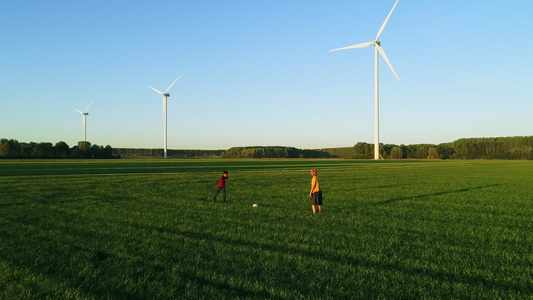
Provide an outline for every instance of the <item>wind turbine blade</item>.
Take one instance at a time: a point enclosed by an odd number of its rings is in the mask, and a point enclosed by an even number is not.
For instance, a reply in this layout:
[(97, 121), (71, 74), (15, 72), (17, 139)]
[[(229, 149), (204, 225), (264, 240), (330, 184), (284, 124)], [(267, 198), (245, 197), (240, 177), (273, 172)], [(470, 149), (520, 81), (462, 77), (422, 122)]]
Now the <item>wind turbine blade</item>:
[(150, 86), (149, 87), (149, 88), (162, 95), (165, 94), (161, 92)]
[(363, 43), (355, 45), (339, 48), (331, 50), (330, 51), (330, 52), (334, 51), (350, 49), (358, 48), (362, 48), (367, 47), (373, 44), (375, 42), (366, 42), (368, 43)]
[(165, 94), (169, 91), (172, 86), (179, 80), (181, 76), (179, 76), (167, 89), (165, 92)]
[(83, 115), (83, 112), (80, 111), (76, 109), (74, 109), (74, 110)]
[(94, 101), (91, 101), (91, 102), (84, 111), (84, 112), (88, 112), (87, 111)]
[(377, 35), (375, 39), (375, 41), (377, 41), (382, 33), (386, 25), (394, 10), (399, 1), (400, 0), (397, 0), (395, 4), (389, 14), (379, 30)]
[(384, 50), (381, 46), (376, 44), (375, 46), (376, 46), (378, 50), (381, 55), (385, 60), (394, 74), (398, 80), (399, 82), (400, 80), (399, 78), (392, 66), (389, 60), (386, 55)]

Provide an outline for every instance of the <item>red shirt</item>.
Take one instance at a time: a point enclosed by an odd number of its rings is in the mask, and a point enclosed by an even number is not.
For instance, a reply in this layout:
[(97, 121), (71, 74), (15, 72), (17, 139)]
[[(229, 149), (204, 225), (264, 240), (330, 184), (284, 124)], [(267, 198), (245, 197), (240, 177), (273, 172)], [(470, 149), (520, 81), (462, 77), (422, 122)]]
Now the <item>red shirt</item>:
[(226, 180), (229, 178), (223, 175), (220, 178), (220, 180), (218, 184), (218, 187), (225, 188)]

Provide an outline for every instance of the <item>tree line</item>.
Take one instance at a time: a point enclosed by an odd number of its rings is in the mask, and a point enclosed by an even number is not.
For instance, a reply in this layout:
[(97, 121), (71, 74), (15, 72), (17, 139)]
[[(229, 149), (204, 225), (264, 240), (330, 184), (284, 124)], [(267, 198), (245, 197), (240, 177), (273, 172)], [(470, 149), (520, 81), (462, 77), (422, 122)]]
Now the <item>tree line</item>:
[[(533, 160), (533, 136), (518, 136), (516, 137), (477, 138), (463, 138), (450, 143), (434, 144), (414, 144), (410, 145), (380, 144), (380, 155), (385, 159), (498, 159)], [(104, 147), (85, 142), (79, 142), (77, 146), (70, 148), (65, 142), (51, 143), (20, 143), (16, 140), (0, 139), (0, 158), (122, 158), (163, 158), (163, 149), (135, 148), (113, 148), (109, 145)], [(168, 150), (168, 157), (173, 158), (336, 158), (373, 159), (374, 144), (360, 142), (351, 147), (330, 148), (318, 149), (299, 149), (294, 147), (276, 146), (233, 147), (226, 150)]]
[[(515, 137), (475, 138), (462, 138), (450, 143), (434, 144), (418, 144), (408, 145), (380, 144), (380, 155), (386, 159), (499, 159), (522, 160), (529, 160), (533, 159), (533, 136), (518, 136)], [(354, 152), (344, 158), (373, 158), (373, 153), (374, 145), (366, 143), (360, 142), (353, 146)]]
[(318, 150), (308, 149), (298, 149), (294, 147), (274, 146), (251, 146), (247, 147), (233, 147), (223, 152), (222, 158), (331, 158), (332, 156), (327, 152)]
[(93, 145), (89, 142), (79, 142), (77, 146), (69, 147), (69, 145), (62, 141), (58, 142), (54, 144), (47, 142), (36, 143), (34, 142), (27, 143), (18, 141), (13, 139), (4, 139), (0, 139), (0, 158), (16, 158), (20, 159), (33, 158), (45, 159), (92, 158), (104, 159), (113, 158), (119, 158), (120, 156), (114, 155), (112, 147), (108, 145), (104, 147), (103, 146)]
[[(157, 149), (145, 148), (113, 148), (113, 155), (118, 156), (125, 158), (164, 158), (164, 152), (162, 148)], [(225, 150), (179, 150), (167, 149), (167, 157), (170, 158), (220, 158)]]

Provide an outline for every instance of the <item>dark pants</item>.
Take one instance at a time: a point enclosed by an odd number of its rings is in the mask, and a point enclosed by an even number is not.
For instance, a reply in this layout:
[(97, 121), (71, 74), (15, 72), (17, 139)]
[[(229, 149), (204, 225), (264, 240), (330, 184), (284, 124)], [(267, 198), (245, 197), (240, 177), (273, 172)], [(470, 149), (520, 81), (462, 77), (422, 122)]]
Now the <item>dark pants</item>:
[(318, 191), (318, 192), (313, 193), (311, 199), (311, 205), (322, 205), (322, 191)]
[(217, 189), (215, 195), (213, 199), (213, 201), (214, 203), (220, 191), (222, 191), (224, 197), (223, 198), (223, 202), (226, 202), (226, 191), (225, 187), (217, 187)]

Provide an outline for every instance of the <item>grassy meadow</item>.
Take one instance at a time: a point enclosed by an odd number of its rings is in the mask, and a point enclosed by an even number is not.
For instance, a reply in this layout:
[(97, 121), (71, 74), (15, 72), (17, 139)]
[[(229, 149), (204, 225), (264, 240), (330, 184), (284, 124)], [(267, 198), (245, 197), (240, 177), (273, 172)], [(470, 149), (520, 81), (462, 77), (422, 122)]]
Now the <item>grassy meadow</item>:
[[(533, 299), (533, 161), (381, 161), (359, 160), (142, 160), (6, 160), (0, 162), (0, 299)], [(317, 167), (324, 196), (323, 214), (311, 214), (309, 194), (312, 167)], [(229, 170), (227, 203), (211, 202), (222, 170)]]

